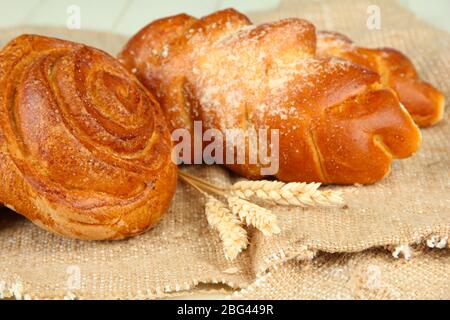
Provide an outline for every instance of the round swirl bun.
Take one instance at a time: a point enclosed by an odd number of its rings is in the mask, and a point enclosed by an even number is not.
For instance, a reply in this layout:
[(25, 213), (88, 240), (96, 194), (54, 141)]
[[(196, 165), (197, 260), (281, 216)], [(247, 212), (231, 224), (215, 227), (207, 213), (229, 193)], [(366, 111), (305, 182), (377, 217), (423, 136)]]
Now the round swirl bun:
[(41, 227), (61, 235), (82, 239), (100, 240), (125, 238), (141, 233), (156, 223), (167, 208), (175, 190), (177, 170), (170, 158), (171, 146), (170, 134), (159, 105), (148, 91), (112, 57), (102, 51), (83, 45), (57, 39), (31, 35), (23, 35), (10, 42), (0, 53), (0, 202), (26, 217)]

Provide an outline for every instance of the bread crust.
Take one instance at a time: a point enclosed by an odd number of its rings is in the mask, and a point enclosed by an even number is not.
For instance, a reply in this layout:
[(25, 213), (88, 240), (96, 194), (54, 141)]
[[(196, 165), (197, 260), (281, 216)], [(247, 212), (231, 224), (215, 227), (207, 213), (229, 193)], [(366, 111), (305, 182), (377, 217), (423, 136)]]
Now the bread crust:
[(400, 101), (405, 107), (411, 115), (416, 123), (421, 127), (425, 127), (433, 125), (439, 122), (443, 117), (445, 102), (444, 95), (430, 84), (420, 79), (412, 62), (403, 53), (391, 48), (378, 48), (374, 49), (361, 47), (356, 46), (348, 37), (339, 33), (326, 31), (318, 32), (317, 53), (322, 56), (336, 56), (354, 62), (380, 74), (382, 84), (393, 89), (396, 93)]
[[(314, 181), (343, 184), (377, 182), (388, 173), (392, 159), (408, 157), (418, 149), (420, 142), (420, 132), (391, 89), (383, 87), (377, 73), (349, 61), (333, 57), (317, 57), (316, 52), (316, 31), (312, 23), (299, 19), (287, 19), (255, 26), (245, 16), (234, 10), (226, 9), (197, 20), (184, 14), (152, 22), (129, 41), (118, 58), (148, 87), (154, 91), (172, 127), (192, 129), (193, 120), (201, 120), (205, 129), (218, 129), (223, 132), (228, 128), (255, 129), (265, 128), (278, 129), (280, 134), (280, 164), (276, 178), (285, 181)], [(248, 178), (261, 178), (262, 163), (251, 163), (227, 165), (230, 169)]]
[(55, 233), (73, 238), (93, 240), (120, 239), (140, 234), (155, 224), (166, 210), (175, 191), (177, 170), (170, 158), (171, 146), (170, 133), (159, 105), (149, 92), (115, 59), (104, 52), (84, 45), (57, 39), (34, 35), (23, 35), (11, 41), (0, 53), (0, 202), (44, 228)]

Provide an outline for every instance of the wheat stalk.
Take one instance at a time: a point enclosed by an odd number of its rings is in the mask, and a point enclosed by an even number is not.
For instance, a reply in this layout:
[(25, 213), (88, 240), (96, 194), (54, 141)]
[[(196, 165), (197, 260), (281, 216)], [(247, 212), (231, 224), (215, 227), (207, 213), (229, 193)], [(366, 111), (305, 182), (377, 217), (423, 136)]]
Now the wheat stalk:
[(278, 225), (277, 218), (275, 214), (271, 211), (265, 208), (259, 206), (255, 204), (243, 199), (236, 196), (228, 196), (227, 200), (232, 213), (236, 214), (239, 218), (249, 226), (253, 226), (262, 232), (265, 236), (269, 236), (273, 234), (277, 234), (281, 231)]
[(234, 184), (231, 188), (231, 192), (240, 198), (247, 199), (258, 198), (273, 204), (288, 206), (299, 206), (303, 207), (312, 206), (340, 206), (344, 203), (341, 191), (325, 190), (327, 191), (318, 190), (321, 184), (319, 183), (300, 183), (296, 182), (290, 183), (285, 183), (278, 181), (258, 180), (260, 181), (241, 181)]
[(180, 170), (179, 171), (178, 176), (184, 181), (195, 188), (202, 193), (202, 194), (207, 195), (206, 191), (207, 191), (211, 192), (220, 196), (224, 196), (227, 191), (227, 189), (221, 188), (214, 185), (201, 178), (188, 174), (187, 173)]
[(227, 207), (224, 203), (211, 196), (208, 196), (205, 206), (205, 213), (210, 226), (218, 231), (221, 240), (223, 244), (225, 256), (228, 260), (234, 260), (240, 252), (248, 246), (247, 232), (242, 226), (240, 221), (237, 218)]
[[(180, 179), (192, 186), (206, 197), (205, 212), (207, 220), (210, 226), (218, 231), (223, 244), (225, 256), (229, 261), (235, 259), (238, 254), (248, 246), (247, 231), (242, 227), (242, 222), (249, 226), (253, 226), (259, 230), (266, 236), (277, 234), (281, 231), (278, 223), (277, 216), (270, 210), (251, 202), (251, 198), (258, 198), (273, 204), (289, 206), (335, 206), (343, 204), (342, 193), (338, 191), (319, 191), (320, 183), (285, 183), (278, 181), (261, 180), (257, 181), (241, 181), (228, 188), (221, 188), (201, 178), (186, 173), (180, 170), (179, 175)], [(227, 200), (228, 206), (223, 202), (213, 197), (209, 193), (215, 194)]]

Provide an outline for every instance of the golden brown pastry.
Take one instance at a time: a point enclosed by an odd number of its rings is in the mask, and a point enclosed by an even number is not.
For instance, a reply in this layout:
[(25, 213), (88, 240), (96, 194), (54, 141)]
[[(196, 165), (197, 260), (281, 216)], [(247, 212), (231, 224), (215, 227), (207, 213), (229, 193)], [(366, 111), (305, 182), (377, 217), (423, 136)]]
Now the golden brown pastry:
[[(279, 153), (279, 170), (274, 176), (283, 181), (315, 181), (344, 184), (377, 182), (387, 174), (393, 159), (408, 157), (416, 151), (420, 143), (420, 133), (409, 114), (400, 104), (395, 93), (391, 89), (382, 87), (378, 74), (348, 61), (336, 58), (320, 58), (316, 56), (316, 33), (313, 25), (301, 19), (289, 19), (253, 26), (247, 17), (229, 8), (199, 19), (183, 14), (155, 21), (138, 32), (127, 44), (120, 55), (121, 60), (157, 97), (173, 128), (192, 128), (193, 120), (201, 120), (205, 129), (216, 128), (222, 131), (231, 128), (264, 128), (279, 129), (280, 136)], [(247, 161), (243, 164), (227, 165), (234, 171), (249, 178), (261, 178), (262, 163), (252, 164)]]
[(0, 53), (0, 202), (44, 228), (61, 235), (82, 239), (100, 240), (125, 238), (141, 233), (156, 223), (167, 207), (174, 193), (176, 182), (176, 167), (170, 159), (171, 145), (169, 131), (159, 106), (150, 93), (115, 59), (102, 51), (83, 45), (56, 39), (33, 35), (23, 35), (10, 42)]
[(397, 94), (400, 101), (410, 113), (414, 120), (419, 126), (424, 127), (435, 124), (441, 120), (443, 116), (445, 101), (443, 94), (432, 86), (420, 79), (413, 64), (407, 57), (397, 50), (389, 48), (370, 49), (356, 46), (349, 38), (341, 34), (334, 32), (325, 32), (323, 31), (318, 33), (317, 46), (317, 51), (318, 55), (327, 56), (335, 56), (352, 61), (380, 74), (380, 79), (382, 84), (393, 89)]

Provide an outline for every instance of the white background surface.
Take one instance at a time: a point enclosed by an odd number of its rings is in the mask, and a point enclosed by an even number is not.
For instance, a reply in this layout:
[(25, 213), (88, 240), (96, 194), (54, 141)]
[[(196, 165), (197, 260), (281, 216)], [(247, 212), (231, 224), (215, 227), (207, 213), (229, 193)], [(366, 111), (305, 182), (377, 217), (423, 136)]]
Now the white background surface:
[[(67, 8), (72, 5), (78, 5), (81, 10), (81, 28), (114, 32), (127, 35), (131, 35), (154, 19), (183, 12), (196, 16), (201, 16), (223, 8), (232, 7), (244, 12), (263, 10), (268, 10), (277, 6), (280, 0), (0, 0), (0, 28), (11, 27), (17, 25), (41, 25), (66, 26), (68, 16)], [(415, 12), (418, 16), (439, 27), (450, 32), (450, 0), (400, 0), (401, 4)]]

